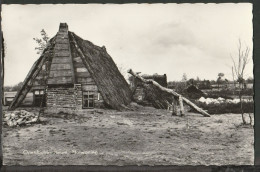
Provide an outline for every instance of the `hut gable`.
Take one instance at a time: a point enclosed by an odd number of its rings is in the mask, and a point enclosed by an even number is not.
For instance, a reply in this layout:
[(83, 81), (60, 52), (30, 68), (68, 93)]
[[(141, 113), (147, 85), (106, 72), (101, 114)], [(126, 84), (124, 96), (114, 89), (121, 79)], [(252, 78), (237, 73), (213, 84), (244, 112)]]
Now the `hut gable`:
[(24, 81), (22, 89), (17, 94), (9, 108), (12, 109), (18, 107), (28, 92), (36, 89), (41, 89), (46, 90), (47, 103), (47, 107), (83, 108), (85, 104), (97, 107), (92, 104), (103, 104), (115, 109), (121, 109), (130, 103), (132, 94), (128, 84), (118, 69), (116, 65), (104, 47), (99, 47), (88, 41), (84, 40), (72, 32), (69, 32), (67, 23), (61, 23), (59, 30), (55, 37), (51, 39), (49, 46), (44, 51), (40, 58), (35, 63)]
[(74, 70), (73, 68), (72, 61), (72, 57), (70, 51), (70, 45), (68, 35), (68, 27), (66, 23), (61, 23), (60, 26), (59, 31), (56, 36), (55, 44), (54, 49), (54, 54), (51, 65), (50, 72), (49, 71), (48, 85), (68, 84), (75, 84)]

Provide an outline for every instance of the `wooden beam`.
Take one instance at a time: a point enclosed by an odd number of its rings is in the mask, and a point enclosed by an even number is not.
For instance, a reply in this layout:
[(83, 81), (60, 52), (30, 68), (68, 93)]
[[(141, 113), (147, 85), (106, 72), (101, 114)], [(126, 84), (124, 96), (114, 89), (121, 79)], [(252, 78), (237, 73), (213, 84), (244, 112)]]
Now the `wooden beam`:
[(184, 109), (182, 96), (179, 96), (179, 101), (180, 111), (180, 115), (183, 116), (184, 114)]
[[(50, 55), (51, 54), (49, 51), (51, 48), (52, 44), (49, 44), (47, 48), (44, 51), (40, 57), (33, 65), (26, 77), (21, 88), (17, 93), (15, 97), (9, 107), (10, 110), (12, 110), (19, 106), (19, 104), (23, 101), (27, 94), (29, 92), (33, 85), (33, 83), (35, 79), (41, 70), (43, 65), (46, 61)], [(55, 39), (55, 37), (49, 41), (52, 42), (53, 39)]]
[(164, 92), (166, 92), (170, 94), (179, 99), (181, 96), (181, 100), (192, 108), (199, 113), (206, 117), (210, 117), (210, 116), (207, 112), (200, 108), (189, 100), (176, 92), (170, 89), (163, 87), (155, 81), (154, 80), (146, 79), (145, 79), (134, 72), (130, 69), (129, 68), (128, 73), (129, 73), (140, 80), (142, 82), (147, 84), (151, 84), (158, 88), (159, 89)]
[[(75, 85), (76, 83), (76, 79), (75, 75), (74, 64), (72, 55), (71, 50), (70, 43), (68, 40), (68, 45), (70, 54), (69, 58), (70, 56), (70, 60), (72, 75), (72, 81)], [(68, 36), (68, 32), (66, 35)]]
[(177, 100), (176, 102), (175, 98), (173, 98), (172, 107), (172, 114), (173, 116), (177, 116)]

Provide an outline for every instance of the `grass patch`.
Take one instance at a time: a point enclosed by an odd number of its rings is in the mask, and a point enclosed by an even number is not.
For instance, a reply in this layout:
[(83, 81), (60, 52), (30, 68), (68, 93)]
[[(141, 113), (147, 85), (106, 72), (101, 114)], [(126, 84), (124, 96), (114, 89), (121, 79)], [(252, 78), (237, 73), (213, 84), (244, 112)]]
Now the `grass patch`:
[(217, 120), (216, 119), (215, 123), (223, 123), (223, 120), (221, 119)]

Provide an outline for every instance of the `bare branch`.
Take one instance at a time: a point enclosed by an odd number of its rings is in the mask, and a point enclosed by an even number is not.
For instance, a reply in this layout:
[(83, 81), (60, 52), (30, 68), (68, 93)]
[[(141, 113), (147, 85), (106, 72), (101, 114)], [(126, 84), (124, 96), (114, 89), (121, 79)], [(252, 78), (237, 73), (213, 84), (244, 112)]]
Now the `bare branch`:
[(235, 73), (238, 78), (239, 75), (239, 71), (237, 70), (237, 66), (233, 57), (231, 56), (233, 55), (230, 55), (233, 62), (234, 67), (235, 69)]
[(238, 66), (237, 69), (238, 67), (238, 71), (240, 74), (241, 60), (241, 55), (242, 57), (241, 52), (241, 41), (239, 37), (239, 42), (238, 51), (239, 55), (238, 57), (239, 59)]
[(234, 58), (230, 55), (232, 59), (233, 65), (232, 70), (233, 74), (235, 71), (236, 79), (241, 82), (243, 81), (243, 80), (245, 68), (249, 61), (249, 56), (250, 48), (247, 46), (244, 50), (242, 47), (241, 39), (239, 39), (238, 44), (238, 59), (237, 64)]
[(245, 53), (243, 57), (243, 66), (241, 72), (241, 76), (243, 79), (244, 71), (244, 70), (249, 61), (248, 54), (249, 56), (249, 47), (246, 47)]

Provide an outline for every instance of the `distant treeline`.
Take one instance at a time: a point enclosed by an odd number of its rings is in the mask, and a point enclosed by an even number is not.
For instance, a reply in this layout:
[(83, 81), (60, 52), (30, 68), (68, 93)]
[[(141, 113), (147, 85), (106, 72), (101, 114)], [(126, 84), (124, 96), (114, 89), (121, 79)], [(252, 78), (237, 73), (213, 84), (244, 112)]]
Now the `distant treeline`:
[[(215, 80), (206, 80), (194, 79), (192, 78), (186, 81), (169, 81), (168, 84), (168, 88), (174, 89), (178, 89), (180, 87), (186, 87), (190, 85), (194, 85), (198, 87), (200, 89), (210, 89), (214, 87), (215, 85), (232, 84), (235, 82), (233, 81), (220, 81), (222, 82)], [(248, 78), (245, 83), (250, 84), (252, 84), (254, 82), (253, 78)]]
[(13, 86), (4, 86), (4, 92), (8, 92), (15, 91), (21, 90), (20, 89), (22, 86), (23, 82), (19, 82), (19, 83)]

